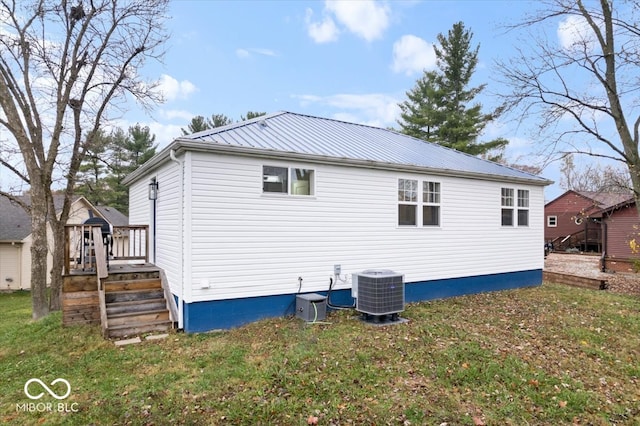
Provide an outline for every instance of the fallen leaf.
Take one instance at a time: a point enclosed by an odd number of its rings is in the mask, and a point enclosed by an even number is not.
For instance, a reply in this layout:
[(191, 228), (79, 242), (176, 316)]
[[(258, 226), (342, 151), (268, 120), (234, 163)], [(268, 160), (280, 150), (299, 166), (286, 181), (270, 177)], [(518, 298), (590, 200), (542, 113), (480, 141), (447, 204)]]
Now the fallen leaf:
[(558, 405), (560, 405), (558, 406), (562, 408), (566, 407), (567, 403), (567, 401), (559, 401)]
[(318, 423), (318, 417), (311, 415), (310, 415), (307, 420), (307, 424), (310, 425), (317, 425)]
[(483, 420), (479, 417), (475, 416), (473, 418), (474, 425), (477, 426), (485, 426), (485, 424)]

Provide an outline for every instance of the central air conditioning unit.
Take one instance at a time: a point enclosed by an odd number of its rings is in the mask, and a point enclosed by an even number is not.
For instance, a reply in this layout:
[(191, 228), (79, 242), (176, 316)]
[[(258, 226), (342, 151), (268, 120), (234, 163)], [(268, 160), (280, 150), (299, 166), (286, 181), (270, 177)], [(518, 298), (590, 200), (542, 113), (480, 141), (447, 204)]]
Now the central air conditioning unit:
[(374, 269), (352, 274), (352, 297), (356, 299), (356, 310), (364, 314), (377, 316), (392, 315), (396, 318), (398, 313), (403, 311), (405, 302), (404, 280), (404, 276), (390, 270), (378, 269)]

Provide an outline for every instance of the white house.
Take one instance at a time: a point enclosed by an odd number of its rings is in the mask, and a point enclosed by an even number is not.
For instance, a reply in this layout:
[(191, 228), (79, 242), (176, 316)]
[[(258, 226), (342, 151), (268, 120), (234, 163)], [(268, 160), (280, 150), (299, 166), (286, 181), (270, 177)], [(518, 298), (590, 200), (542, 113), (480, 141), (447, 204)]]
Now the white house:
[[(31, 219), (29, 215), (22, 207), (5, 197), (0, 196), (0, 290), (27, 290), (31, 288), (31, 248), (32, 244)], [(92, 215), (103, 218), (112, 225), (120, 226), (127, 224), (127, 217), (114, 208), (105, 206), (94, 206), (86, 198), (79, 196), (72, 203), (67, 224), (81, 224)], [(50, 270), (52, 263), (53, 239), (51, 231), (48, 227), (48, 241), (49, 247), (48, 266)], [(63, 196), (54, 195), (54, 203), (58, 211), (62, 208)], [(30, 199), (27, 195), (18, 197), (26, 204), (30, 204)], [(48, 276), (48, 284), (51, 278)]]
[[(542, 283), (544, 228), (544, 186), (551, 182), (543, 178), (384, 129), (288, 112), (281, 112), (178, 138), (124, 180), (130, 187), (130, 221), (151, 226), (151, 260), (165, 271), (180, 309), (180, 325), (188, 332), (232, 327), (264, 317), (293, 313), (296, 293), (327, 292), (332, 278), (335, 282), (331, 303), (352, 303), (350, 274), (375, 267), (404, 273), (406, 302), (496, 290), (538, 285)], [(150, 187), (156, 189), (157, 197), (147, 197)], [(334, 276), (335, 266), (340, 265), (340, 275)]]

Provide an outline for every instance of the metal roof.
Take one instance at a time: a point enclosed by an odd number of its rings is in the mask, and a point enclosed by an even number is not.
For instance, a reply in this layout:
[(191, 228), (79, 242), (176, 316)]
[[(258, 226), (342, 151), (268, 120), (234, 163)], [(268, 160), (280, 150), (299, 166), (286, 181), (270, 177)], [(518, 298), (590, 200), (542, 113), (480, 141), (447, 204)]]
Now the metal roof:
[(150, 161), (127, 178), (124, 182), (131, 182), (142, 175), (144, 170), (152, 167), (168, 155), (168, 150), (176, 148), (222, 150), (229, 152), (240, 152), (246, 155), (268, 155), (285, 154), (319, 162), (336, 161), (371, 167), (400, 169), (405, 168), (413, 170), (470, 177), (521, 180), (540, 185), (546, 185), (552, 182), (541, 177), (421, 140), (391, 130), (359, 124), (289, 112), (278, 112), (250, 120), (207, 130), (178, 138), (161, 153), (155, 161)]

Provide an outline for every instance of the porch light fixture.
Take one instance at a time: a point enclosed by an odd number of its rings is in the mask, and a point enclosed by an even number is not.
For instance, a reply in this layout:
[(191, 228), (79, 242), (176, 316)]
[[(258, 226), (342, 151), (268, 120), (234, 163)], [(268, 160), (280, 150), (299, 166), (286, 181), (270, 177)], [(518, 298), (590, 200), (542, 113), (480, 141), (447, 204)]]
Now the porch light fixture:
[(153, 178), (149, 184), (149, 188), (148, 197), (149, 200), (156, 200), (157, 198), (159, 185), (155, 178)]

